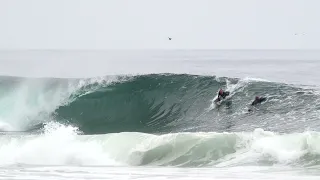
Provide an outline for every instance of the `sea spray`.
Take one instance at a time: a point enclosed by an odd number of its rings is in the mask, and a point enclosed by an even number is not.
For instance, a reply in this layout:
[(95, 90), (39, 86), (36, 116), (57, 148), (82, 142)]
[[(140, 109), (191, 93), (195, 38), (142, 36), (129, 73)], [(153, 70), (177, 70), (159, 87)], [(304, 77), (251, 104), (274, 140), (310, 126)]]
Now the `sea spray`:
[(130, 132), (120, 133), (114, 133), (102, 135), (83, 135), (79, 134), (77, 129), (71, 126), (57, 125), (49, 125), (51, 126), (46, 133), (37, 135), (23, 135), (25, 136), (14, 135), (0, 136), (0, 165), (18, 164), (41, 165), (52, 165), (117, 166), (167, 166), (190, 167), (227, 167), (239, 165), (259, 165), (263, 166), (278, 165), (301, 167), (319, 166), (320, 158), (320, 145), (317, 143), (320, 139), (320, 134), (316, 132), (312, 132), (281, 134), (257, 129), (252, 132), (224, 133), (205, 132), (191, 133), (179, 133), (160, 135)]

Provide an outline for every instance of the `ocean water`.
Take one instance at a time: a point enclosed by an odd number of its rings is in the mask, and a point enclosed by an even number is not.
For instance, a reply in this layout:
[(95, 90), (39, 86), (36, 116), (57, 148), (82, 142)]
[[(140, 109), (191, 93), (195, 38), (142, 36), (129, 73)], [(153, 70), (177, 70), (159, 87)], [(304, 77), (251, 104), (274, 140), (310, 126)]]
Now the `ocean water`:
[[(95, 51), (0, 51), (0, 179), (152, 179), (319, 179), (320, 171), (320, 100), (319, 87), (320, 51), (276, 50), (132, 50)], [(219, 87), (230, 91), (230, 99), (217, 107), (213, 102)], [(249, 106), (256, 96), (264, 96), (268, 100), (255, 107)]]

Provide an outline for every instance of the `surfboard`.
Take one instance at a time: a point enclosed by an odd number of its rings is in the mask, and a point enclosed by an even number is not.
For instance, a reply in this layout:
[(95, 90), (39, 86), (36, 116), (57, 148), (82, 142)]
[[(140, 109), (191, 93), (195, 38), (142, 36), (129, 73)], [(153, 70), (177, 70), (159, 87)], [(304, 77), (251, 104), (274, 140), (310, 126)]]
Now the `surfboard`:
[(216, 97), (214, 101), (214, 102), (216, 106), (220, 106), (226, 99), (221, 99), (223, 100), (218, 101), (218, 97)]
[(221, 105), (221, 101), (215, 101), (214, 103), (219, 106)]
[(222, 104), (227, 104), (225, 105), (230, 106), (231, 104), (231, 100), (230, 102), (231, 96), (227, 96), (227, 97), (219, 101), (218, 102), (218, 97), (217, 95), (214, 101), (214, 103), (216, 106), (220, 106)]

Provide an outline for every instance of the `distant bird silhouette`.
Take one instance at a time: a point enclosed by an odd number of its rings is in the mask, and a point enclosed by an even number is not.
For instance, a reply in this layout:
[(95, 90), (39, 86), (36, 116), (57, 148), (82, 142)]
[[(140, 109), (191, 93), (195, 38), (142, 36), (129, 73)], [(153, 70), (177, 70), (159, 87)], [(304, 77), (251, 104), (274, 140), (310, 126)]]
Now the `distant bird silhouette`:
[(169, 40), (172, 40), (172, 38), (168, 37)]

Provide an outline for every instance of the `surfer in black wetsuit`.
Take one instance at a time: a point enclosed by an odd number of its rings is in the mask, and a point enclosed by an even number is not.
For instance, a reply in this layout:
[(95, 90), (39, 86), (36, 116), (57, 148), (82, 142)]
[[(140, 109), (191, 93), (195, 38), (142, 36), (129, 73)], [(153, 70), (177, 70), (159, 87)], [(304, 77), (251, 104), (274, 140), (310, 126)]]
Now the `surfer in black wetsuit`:
[(223, 91), (221, 88), (218, 92), (218, 96), (216, 100), (216, 102), (222, 101), (221, 100), (226, 98), (226, 97), (231, 93), (227, 91)]
[(263, 102), (266, 101), (266, 98), (257, 96), (256, 95), (255, 100), (250, 104), (253, 106), (254, 106)]
[[(251, 106), (254, 106), (260, 104), (265, 101), (267, 100), (265, 99), (267, 98), (263, 97), (256, 96), (255, 99), (251, 104)], [(251, 112), (252, 110), (252, 108), (249, 108), (248, 111)]]

